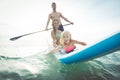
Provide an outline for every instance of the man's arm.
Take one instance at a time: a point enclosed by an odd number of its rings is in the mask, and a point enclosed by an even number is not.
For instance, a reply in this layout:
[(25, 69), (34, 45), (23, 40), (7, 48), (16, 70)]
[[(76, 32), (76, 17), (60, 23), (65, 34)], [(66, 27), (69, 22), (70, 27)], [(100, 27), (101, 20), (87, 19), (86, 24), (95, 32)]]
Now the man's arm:
[(66, 21), (72, 24), (74, 23), (70, 21), (66, 18), (60, 13), (60, 17)]
[(50, 20), (50, 14), (48, 17), (47, 24), (45, 30), (47, 30)]

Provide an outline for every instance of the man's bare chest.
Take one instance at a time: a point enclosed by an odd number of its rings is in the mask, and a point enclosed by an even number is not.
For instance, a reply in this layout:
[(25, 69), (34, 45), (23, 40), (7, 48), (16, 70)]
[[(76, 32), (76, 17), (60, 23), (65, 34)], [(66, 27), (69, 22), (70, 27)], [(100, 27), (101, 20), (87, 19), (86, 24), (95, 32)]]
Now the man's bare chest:
[(59, 18), (60, 18), (60, 14), (56, 13), (52, 13), (51, 16), (52, 19)]

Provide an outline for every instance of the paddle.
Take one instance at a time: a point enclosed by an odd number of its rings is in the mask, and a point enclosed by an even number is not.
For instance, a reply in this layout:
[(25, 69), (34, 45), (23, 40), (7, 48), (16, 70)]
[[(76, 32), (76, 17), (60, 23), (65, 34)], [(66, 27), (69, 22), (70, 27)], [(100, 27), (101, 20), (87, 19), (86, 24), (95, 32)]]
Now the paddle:
[[(50, 28), (46, 30), (42, 30), (38, 31), (25, 34), (11, 38), (9, 39), (12, 41), (14, 41), (22, 37), (33, 34), (45, 31), (52, 29), (53, 28)], [(71, 25), (69, 24), (64, 24), (66, 25), (62, 25), (64, 26)]]

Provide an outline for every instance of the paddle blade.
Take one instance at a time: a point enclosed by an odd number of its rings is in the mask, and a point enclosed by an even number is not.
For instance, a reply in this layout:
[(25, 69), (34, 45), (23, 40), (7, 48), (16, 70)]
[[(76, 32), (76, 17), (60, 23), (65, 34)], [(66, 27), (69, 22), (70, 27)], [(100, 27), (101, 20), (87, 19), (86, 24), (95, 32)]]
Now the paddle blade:
[(9, 39), (12, 41), (14, 41), (22, 37), (23, 36), (19, 36), (15, 37)]

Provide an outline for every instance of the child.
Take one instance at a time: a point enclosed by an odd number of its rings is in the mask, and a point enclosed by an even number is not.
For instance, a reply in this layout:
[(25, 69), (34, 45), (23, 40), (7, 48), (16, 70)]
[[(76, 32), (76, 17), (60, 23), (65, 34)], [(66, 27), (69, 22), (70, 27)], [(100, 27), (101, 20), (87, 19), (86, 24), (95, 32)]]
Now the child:
[(51, 32), (51, 36), (53, 40), (53, 45), (55, 48), (58, 44), (59, 45), (60, 42), (61, 32), (62, 31), (58, 30), (60, 24), (59, 21), (60, 20), (54, 19), (52, 24), (53, 28), (53, 30)]
[(55, 53), (60, 51), (64, 52), (63, 51), (66, 53), (68, 53), (74, 50), (75, 48), (75, 44), (80, 44), (84, 46), (86, 46), (86, 43), (84, 42), (79, 41), (71, 39), (71, 35), (70, 32), (66, 31), (63, 31), (61, 35), (60, 41), (60, 45), (55, 48), (55, 49), (50, 52), (51, 53)]

